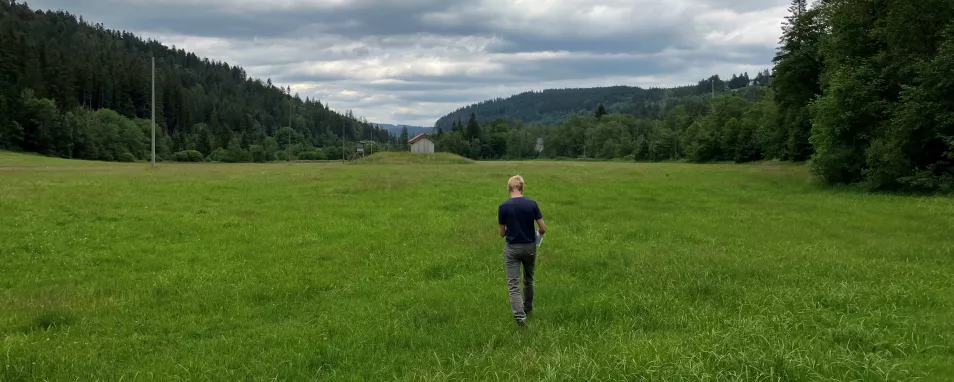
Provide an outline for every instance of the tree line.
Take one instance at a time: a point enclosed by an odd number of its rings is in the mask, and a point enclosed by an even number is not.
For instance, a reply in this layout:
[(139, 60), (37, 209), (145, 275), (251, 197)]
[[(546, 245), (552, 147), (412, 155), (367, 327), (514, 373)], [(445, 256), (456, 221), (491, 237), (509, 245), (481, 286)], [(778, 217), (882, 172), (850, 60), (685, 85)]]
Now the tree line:
[(923, 0), (914, 2), (901, 0), (822, 0), (809, 7), (806, 0), (793, 0), (775, 61), (775, 95), (783, 126), (793, 138), (789, 145), (797, 148), (801, 158), (810, 158), (812, 171), (820, 179), (829, 184), (860, 184), (874, 190), (954, 191), (954, 94), (954, 2), (947, 0)]
[[(634, 115), (617, 112), (609, 113), (603, 104), (587, 114), (572, 113), (565, 122), (554, 126), (531, 125), (498, 119), (482, 125), (474, 112), (465, 123), (453, 123), (449, 133), (438, 127), (435, 135), (438, 150), (451, 152), (475, 159), (493, 159), (562, 158), (619, 159), (639, 161), (690, 160), (699, 162), (716, 161), (733, 161), (741, 163), (771, 158), (788, 158), (792, 156), (786, 144), (788, 137), (777, 125), (778, 116), (771, 89), (767, 87), (747, 87), (715, 96), (703, 95), (664, 99), (673, 108), (665, 109), (660, 104), (654, 117), (641, 118)], [(538, 137), (543, 139), (543, 150), (538, 152), (536, 146)]]
[(387, 131), (354, 116), (350, 111), (339, 113), (317, 100), (292, 95), (291, 89), (273, 85), (271, 80), (250, 79), (242, 68), (206, 58), (124, 32), (110, 30), (62, 11), (33, 11), (25, 4), (9, 0), (0, 0), (0, 149), (29, 151), (58, 157), (114, 161), (147, 159), (151, 137), (152, 84), (151, 59), (155, 56), (156, 90), (157, 153), (161, 160), (187, 159), (242, 161), (285, 159), (289, 156), (340, 158), (350, 142), (365, 140), (386, 147), (400, 144)]
[[(567, 103), (594, 103), (594, 109), (580, 112), (570, 111), (561, 123), (550, 124), (526, 123), (520, 119), (497, 117), (488, 123), (481, 120), (479, 112), (494, 102), (473, 105), (466, 122), (453, 120), (447, 132), (438, 124), (435, 129), (438, 150), (451, 152), (475, 159), (520, 159), (537, 158), (566, 159), (570, 158), (617, 159), (643, 161), (688, 159), (700, 162), (719, 160), (745, 162), (771, 158), (789, 159), (792, 155), (784, 145), (788, 137), (777, 128), (777, 114), (771, 95), (771, 75), (767, 70), (758, 74), (753, 81), (746, 72), (726, 82), (716, 75), (692, 85), (667, 89), (648, 89), (621, 87), (582, 89), (565, 89), (524, 94), (496, 102), (512, 106), (533, 97), (541, 105), (556, 97), (565, 99)], [(587, 92), (611, 94), (617, 90), (622, 98), (608, 105), (585, 99)], [(537, 138), (543, 138), (543, 151), (537, 151)], [(558, 102), (547, 107), (560, 107)]]
[[(483, 102), (456, 111), (436, 122), (438, 148), (478, 159), (548, 157), (653, 160), (729, 161), (742, 162), (762, 160), (809, 161), (812, 173), (825, 184), (859, 184), (868, 189), (926, 192), (954, 192), (954, 2), (947, 0), (820, 0), (809, 6), (806, 0), (793, 0), (770, 75), (760, 73), (756, 80), (744, 80), (745, 74), (724, 82), (715, 77), (692, 86), (669, 89), (610, 88), (568, 89), (525, 93), (508, 98)], [(538, 154), (532, 148), (537, 137), (544, 137), (544, 150)]]

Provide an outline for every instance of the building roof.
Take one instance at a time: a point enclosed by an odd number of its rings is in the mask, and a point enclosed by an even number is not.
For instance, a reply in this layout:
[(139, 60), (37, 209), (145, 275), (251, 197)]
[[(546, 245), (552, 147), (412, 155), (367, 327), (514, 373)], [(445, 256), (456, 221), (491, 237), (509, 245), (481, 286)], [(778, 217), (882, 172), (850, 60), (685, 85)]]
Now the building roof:
[(427, 139), (433, 141), (426, 133), (422, 133), (412, 138), (407, 143), (412, 144), (423, 139)]

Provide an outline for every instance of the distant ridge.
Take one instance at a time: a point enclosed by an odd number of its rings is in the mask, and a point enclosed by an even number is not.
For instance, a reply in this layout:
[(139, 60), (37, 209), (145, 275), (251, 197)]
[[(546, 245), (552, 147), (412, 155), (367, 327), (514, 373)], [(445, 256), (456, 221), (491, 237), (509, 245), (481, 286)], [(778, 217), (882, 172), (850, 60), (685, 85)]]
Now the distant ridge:
[[(392, 124), (374, 123), (379, 127), (388, 131), (391, 135), (396, 136), (400, 136), (402, 130), (405, 125), (397, 125)], [(412, 137), (421, 133), (430, 133), (434, 131), (433, 127), (427, 127), (406, 125), (408, 129), (408, 136)]]
[(736, 91), (744, 92), (749, 88), (764, 88), (771, 83), (771, 74), (767, 70), (750, 77), (748, 73), (733, 76), (726, 81), (716, 75), (693, 84), (668, 88), (646, 88), (631, 86), (615, 86), (584, 88), (569, 88), (528, 91), (505, 98), (497, 98), (483, 101), (460, 108), (438, 119), (434, 125), (446, 131), (451, 129), (454, 123), (466, 124), (472, 112), (480, 123), (487, 123), (498, 118), (507, 121), (521, 121), (526, 124), (547, 125), (560, 124), (573, 113), (582, 114), (592, 114), (602, 104), (607, 112), (612, 113), (617, 112), (643, 118), (657, 116), (659, 112), (670, 108), (690, 97), (708, 96), (713, 93)]

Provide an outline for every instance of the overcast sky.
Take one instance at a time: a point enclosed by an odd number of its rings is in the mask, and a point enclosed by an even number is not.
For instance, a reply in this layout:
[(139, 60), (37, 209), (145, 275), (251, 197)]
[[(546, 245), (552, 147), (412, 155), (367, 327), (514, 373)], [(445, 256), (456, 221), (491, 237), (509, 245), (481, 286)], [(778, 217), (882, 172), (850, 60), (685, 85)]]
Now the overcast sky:
[(691, 84), (714, 73), (726, 76), (744, 71), (755, 72), (769, 68), (789, 0), (384, 0), (30, 0), (32, 8), (62, 9), (113, 29), (122, 29), (217, 60), (244, 67), (251, 76), (290, 86), (303, 97), (316, 97), (337, 110), (351, 109), (373, 122), (430, 126), (442, 115), (475, 102), (534, 89), (625, 85), (649, 87)]

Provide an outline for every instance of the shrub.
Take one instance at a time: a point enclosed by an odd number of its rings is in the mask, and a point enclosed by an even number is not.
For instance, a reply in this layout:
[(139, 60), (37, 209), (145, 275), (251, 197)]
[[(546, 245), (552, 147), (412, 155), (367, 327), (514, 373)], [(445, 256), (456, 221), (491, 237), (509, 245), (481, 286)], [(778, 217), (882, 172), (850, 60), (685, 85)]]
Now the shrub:
[(262, 145), (250, 145), (248, 150), (250, 155), (253, 162), (259, 162), (259, 163), (267, 161), (266, 155), (266, 151)]
[(316, 151), (304, 151), (297, 154), (298, 159), (303, 160), (324, 160), (325, 158), (322, 152)]
[(332, 146), (322, 148), (322, 153), (325, 159), (341, 159), (342, 155), (341, 147)]
[(128, 152), (123, 152), (123, 153), (119, 155), (118, 160), (121, 162), (135, 162), (136, 160), (135, 156), (132, 154)]
[(186, 150), (184, 151), (177, 152), (173, 155), (175, 160), (181, 162), (202, 162), (203, 158), (202, 154), (196, 150)]
[(221, 162), (225, 160), (228, 154), (228, 151), (222, 148), (217, 148), (217, 149), (213, 151), (213, 153), (209, 155), (208, 160), (214, 162)]
[(228, 146), (226, 155), (224, 159), (227, 162), (233, 163), (248, 162), (252, 160), (251, 154), (246, 150), (242, 148), (240, 139), (236, 138), (233, 138)]

